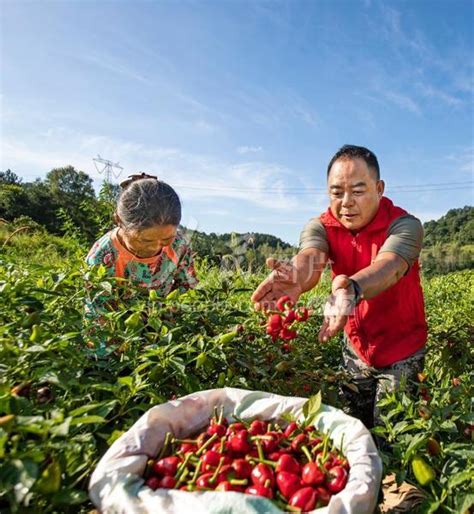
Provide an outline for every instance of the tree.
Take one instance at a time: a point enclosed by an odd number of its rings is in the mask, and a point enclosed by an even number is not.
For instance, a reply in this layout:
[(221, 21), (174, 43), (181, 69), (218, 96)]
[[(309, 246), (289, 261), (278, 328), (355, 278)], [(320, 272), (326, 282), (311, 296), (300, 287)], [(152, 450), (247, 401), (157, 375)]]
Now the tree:
[(84, 171), (76, 171), (74, 167), (70, 166), (65, 167), (52, 169), (47, 175), (45, 182), (47, 186), (50, 190), (53, 196), (58, 198), (58, 203), (66, 206), (68, 201), (72, 201), (75, 205), (86, 199), (95, 199), (92, 179)]
[(86, 237), (90, 240), (95, 238), (97, 231), (96, 223), (91, 218), (91, 214), (95, 212), (96, 202), (92, 179), (84, 172), (75, 170), (71, 165), (66, 167), (53, 169), (47, 175), (45, 183), (50, 192), (53, 203), (60, 209), (61, 207), (68, 215), (68, 217)]
[(14, 173), (9, 169), (8, 169), (4, 172), (0, 172), (0, 184), (9, 184), (20, 185), (21, 181), (21, 179)]
[(46, 227), (48, 231), (55, 233), (60, 233), (61, 222), (57, 216), (57, 212), (60, 206), (56, 202), (46, 184), (39, 179), (37, 179), (31, 183), (27, 183), (23, 186), (27, 199), (26, 203), (27, 207), (24, 214), (30, 217), (40, 224)]
[(12, 221), (17, 217), (28, 214), (28, 199), (23, 187), (15, 183), (6, 182), (0, 184), (0, 217), (6, 219), (4, 220)]

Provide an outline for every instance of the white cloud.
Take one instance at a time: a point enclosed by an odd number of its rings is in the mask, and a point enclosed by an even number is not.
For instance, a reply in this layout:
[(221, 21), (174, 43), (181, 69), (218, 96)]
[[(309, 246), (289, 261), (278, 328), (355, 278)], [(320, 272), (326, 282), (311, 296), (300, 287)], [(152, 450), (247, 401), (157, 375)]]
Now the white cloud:
[(421, 114), (421, 110), (417, 103), (413, 99), (406, 95), (393, 91), (385, 90), (383, 94), (387, 100), (401, 108), (410, 112), (420, 115)]
[(262, 152), (263, 148), (260, 146), (239, 146), (237, 149), (237, 153), (242, 154), (257, 153)]
[(440, 100), (449, 105), (455, 107), (461, 106), (464, 102), (458, 98), (432, 86), (429, 84), (420, 83), (416, 84), (418, 88), (424, 96)]
[(124, 168), (121, 178), (138, 171), (146, 171), (157, 175), (174, 186), (184, 200), (205, 200), (232, 199), (251, 203), (259, 208), (289, 212), (302, 209), (302, 198), (314, 205), (314, 195), (299, 196), (287, 190), (287, 183), (304, 188), (304, 184), (295, 181), (296, 172), (277, 164), (260, 161), (237, 163), (215, 159), (210, 156), (183, 152), (176, 148), (154, 147), (131, 141), (123, 141), (96, 134), (85, 134), (61, 127), (44, 130), (42, 136), (30, 142), (9, 138), (2, 139), (2, 169), (8, 167), (21, 176), (29, 180), (38, 176), (45, 176), (48, 171), (55, 167), (71, 165), (87, 173), (99, 183), (104, 178), (96, 169), (92, 159), (98, 155), (113, 162), (119, 162)]
[(149, 78), (141, 74), (130, 67), (107, 55), (96, 55), (93, 54), (89, 55), (85, 55), (75, 56), (79, 59), (83, 61), (97, 66), (107, 71), (124, 76), (130, 79), (149, 85), (153, 83)]
[(471, 145), (469, 146), (457, 148), (455, 152), (450, 154), (445, 157), (449, 163), (453, 163), (457, 171), (467, 172), (474, 176), (474, 146)]

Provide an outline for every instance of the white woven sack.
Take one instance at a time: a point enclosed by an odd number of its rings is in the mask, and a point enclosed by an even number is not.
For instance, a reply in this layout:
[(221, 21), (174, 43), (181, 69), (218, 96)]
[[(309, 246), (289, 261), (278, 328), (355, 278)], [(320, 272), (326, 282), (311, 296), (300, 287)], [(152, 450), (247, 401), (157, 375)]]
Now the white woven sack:
[[(202, 514), (206, 513), (247, 514), (271, 514), (283, 512), (266, 499), (235, 492), (192, 492), (164, 489), (152, 490), (144, 485), (143, 475), (147, 460), (157, 454), (164, 441), (167, 432), (172, 432), (177, 438), (184, 438), (204, 428), (213, 414), (214, 406), (223, 406), (225, 415), (229, 421), (234, 413), (243, 419), (279, 420), (284, 412), (301, 418), (305, 398), (287, 397), (259, 391), (250, 391), (232, 388), (224, 388), (199, 392), (153, 407), (112, 445), (100, 461), (91, 478), (89, 489), (91, 499), (102, 514)], [(332, 497), (328, 506), (311, 511), (318, 514), (371, 514), (375, 508), (381, 480), (382, 464), (370, 433), (360, 421), (332, 407), (324, 405), (314, 425), (322, 432), (330, 432), (336, 446), (344, 445), (344, 452), (351, 466), (348, 483), (343, 491)]]

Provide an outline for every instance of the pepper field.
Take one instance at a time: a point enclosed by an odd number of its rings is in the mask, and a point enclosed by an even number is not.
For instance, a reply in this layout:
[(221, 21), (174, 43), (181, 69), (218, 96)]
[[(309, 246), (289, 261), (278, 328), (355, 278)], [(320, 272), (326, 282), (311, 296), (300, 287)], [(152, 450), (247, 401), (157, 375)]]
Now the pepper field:
[[(265, 274), (222, 271), (199, 263), (200, 287), (181, 296), (173, 294), (163, 300), (133, 289), (121, 290), (104, 277), (104, 269), (89, 274), (90, 290), (84, 288), (85, 272), (80, 251), (66, 253), (61, 259), (47, 251), (32, 259), (25, 244), (21, 249), (10, 245), (0, 256), (0, 512), (43, 513), (90, 512), (93, 508), (86, 493), (89, 476), (105, 450), (151, 406), (194, 391), (225, 386), (264, 390), (287, 395), (310, 396), (321, 390), (324, 403), (342, 407), (338, 392), (339, 385), (351, 382), (340, 367), (341, 347), (338, 337), (323, 346), (317, 342), (323, 301), (329, 290), (328, 275), (313, 293), (304, 295), (301, 301), (313, 308), (311, 319), (303, 324), (290, 352), (283, 350), (266, 335), (262, 316), (254, 312), (248, 297)], [(474, 272), (465, 271), (423, 279), (430, 336), (426, 363), (416, 398), (400, 391), (383, 399), (384, 424), (373, 431), (386, 442), (382, 455), (386, 477), (412, 490), (411, 512), (472, 513), (474, 498), (473, 336)], [(107, 357), (99, 359), (87, 345), (88, 340), (82, 326), (84, 295), (113, 291), (119, 307), (99, 330), (109, 344)], [(421, 461), (425, 471), (435, 477), (423, 486), (413, 473)], [(135, 312), (134, 323), (125, 322)]]

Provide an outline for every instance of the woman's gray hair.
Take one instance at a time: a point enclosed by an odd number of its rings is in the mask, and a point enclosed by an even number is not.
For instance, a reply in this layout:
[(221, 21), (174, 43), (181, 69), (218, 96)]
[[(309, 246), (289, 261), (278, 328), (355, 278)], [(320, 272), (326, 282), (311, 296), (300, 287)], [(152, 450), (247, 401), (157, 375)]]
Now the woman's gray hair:
[(125, 229), (134, 230), (142, 230), (157, 225), (171, 225), (178, 226), (181, 220), (181, 203), (179, 197), (172, 187), (165, 183), (154, 178), (146, 178), (130, 182), (121, 192), (118, 199), (116, 212)]

